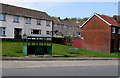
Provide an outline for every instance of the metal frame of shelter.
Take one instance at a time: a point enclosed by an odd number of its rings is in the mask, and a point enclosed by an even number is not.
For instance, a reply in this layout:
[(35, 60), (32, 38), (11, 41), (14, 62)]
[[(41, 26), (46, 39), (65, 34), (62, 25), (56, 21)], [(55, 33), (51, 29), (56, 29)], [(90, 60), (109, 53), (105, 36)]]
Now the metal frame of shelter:
[(22, 51), (25, 56), (32, 55), (30, 54), (35, 54), (35, 56), (38, 55), (43, 55), (47, 54), (52, 55), (52, 37), (47, 37), (33, 36), (23, 36), (23, 51)]

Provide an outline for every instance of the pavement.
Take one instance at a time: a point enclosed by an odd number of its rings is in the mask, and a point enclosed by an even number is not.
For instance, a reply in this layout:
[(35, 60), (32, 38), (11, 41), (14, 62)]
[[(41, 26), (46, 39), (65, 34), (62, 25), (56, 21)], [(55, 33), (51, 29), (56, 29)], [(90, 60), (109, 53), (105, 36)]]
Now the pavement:
[(107, 58), (103, 57), (76, 57), (72, 58), (74, 57), (68, 58), (63, 57), (65, 58), (62, 57), (30, 57), (26, 56), (28, 57), (0, 57), (1, 60), (11, 60), (24, 61), (70, 61), (83, 60), (120, 60), (120, 58), (111, 58), (105, 57)]
[(89, 67), (94, 66), (92, 67), (97, 66), (118, 66), (118, 60), (81, 60), (77, 61), (79, 60), (75, 61), (13, 61), (11, 60), (7, 61), (3, 60), (2, 62), (2, 66), (0, 67), (5, 68), (39, 68), (43, 67), (41, 68), (46, 67), (75, 67), (75, 66), (79, 67), (80, 65), (80, 67), (87, 66), (91, 66)]

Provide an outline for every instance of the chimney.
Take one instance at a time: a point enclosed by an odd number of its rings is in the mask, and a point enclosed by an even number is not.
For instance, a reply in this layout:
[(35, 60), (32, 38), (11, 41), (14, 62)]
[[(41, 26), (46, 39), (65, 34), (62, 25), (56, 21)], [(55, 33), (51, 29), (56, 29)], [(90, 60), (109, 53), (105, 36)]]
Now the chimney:
[(113, 16), (114, 20), (118, 21), (118, 17), (119, 16), (115, 15)]
[(60, 20), (61, 20), (59, 16), (58, 18)]
[(64, 20), (68, 20), (67, 16)]

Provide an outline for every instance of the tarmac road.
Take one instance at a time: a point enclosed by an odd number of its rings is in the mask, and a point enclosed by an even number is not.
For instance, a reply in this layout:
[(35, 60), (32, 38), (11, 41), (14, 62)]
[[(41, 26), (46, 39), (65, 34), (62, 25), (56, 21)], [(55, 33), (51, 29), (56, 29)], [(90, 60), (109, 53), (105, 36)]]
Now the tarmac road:
[(2, 75), (5, 76), (118, 76), (118, 60), (84, 60), (80, 61), (81, 60), (77, 61), (2, 61)]
[(118, 67), (116, 66), (82, 66), (82, 67), (80, 66), (76, 67), (78, 66), (74, 66), (70, 67), (52, 67), (36, 68), (17, 68), (13, 69), (9, 68), (4, 68), (2, 72), (2, 75), (5, 76), (118, 76)]

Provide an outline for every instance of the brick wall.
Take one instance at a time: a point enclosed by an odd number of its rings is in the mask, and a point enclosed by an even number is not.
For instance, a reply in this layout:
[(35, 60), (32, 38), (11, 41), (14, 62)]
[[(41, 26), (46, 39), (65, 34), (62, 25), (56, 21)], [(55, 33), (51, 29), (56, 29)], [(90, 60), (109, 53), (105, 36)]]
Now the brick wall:
[(81, 36), (83, 37), (82, 44), (82, 48), (85, 49), (93, 50), (97, 51), (110, 52), (111, 38), (111, 27), (109, 26), (104, 22), (96, 16), (95, 16), (90, 20), (89, 21), (89, 22), (84, 25), (81, 30)]
[(73, 39), (72, 42), (72, 46), (77, 48), (81, 48), (82, 47), (81, 40), (82, 39)]

